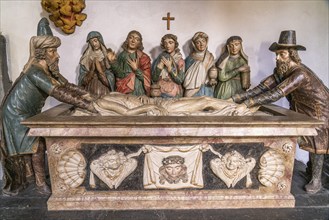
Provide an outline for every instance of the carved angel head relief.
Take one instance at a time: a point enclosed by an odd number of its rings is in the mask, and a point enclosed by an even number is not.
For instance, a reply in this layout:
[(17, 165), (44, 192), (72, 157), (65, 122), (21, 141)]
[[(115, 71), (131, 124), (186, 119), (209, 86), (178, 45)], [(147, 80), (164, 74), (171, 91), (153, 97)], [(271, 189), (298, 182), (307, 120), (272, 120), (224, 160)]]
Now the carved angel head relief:
[(110, 150), (97, 159), (92, 161), (90, 167), (91, 171), (90, 182), (90, 187), (95, 188), (96, 186), (94, 176), (95, 175), (107, 185), (110, 189), (117, 188), (121, 184), (124, 179), (136, 169), (137, 165), (137, 160), (124, 155), (124, 153), (120, 151), (118, 152), (115, 150)]
[(233, 150), (227, 153), (223, 156), (221, 158), (217, 158), (210, 161), (210, 166), (212, 170), (215, 174), (218, 177), (223, 181), (224, 181), (228, 188), (233, 187), (242, 179), (247, 176), (246, 187), (250, 187), (252, 183), (250, 177), (250, 173), (255, 166), (256, 162), (254, 158), (245, 158), (238, 152)]

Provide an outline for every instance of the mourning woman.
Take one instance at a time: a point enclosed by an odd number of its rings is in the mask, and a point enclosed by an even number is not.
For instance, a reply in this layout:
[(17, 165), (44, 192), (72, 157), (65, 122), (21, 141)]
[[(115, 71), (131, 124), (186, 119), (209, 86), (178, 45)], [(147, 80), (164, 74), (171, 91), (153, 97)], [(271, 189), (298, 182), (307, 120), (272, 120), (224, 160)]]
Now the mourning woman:
[(152, 84), (158, 84), (160, 88), (161, 93), (161, 97), (182, 97), (183, 93), (182, 84), (184, 79), (185, 63), (179, 50), (178, 45), (177, 36), (171, 34), (167, 34), (162, 37), (161, 42), (161, 47), (164, 51), (157, 57), (152, 66)]
[(185, 59), (185, 66), (186, 68), (185, 77), (183, 85), (184, 89), (185, 89), (184, 94), (185, 97), (200, 96), (206, 96), (213, 97), (213, 92), (214, 92), (213, 88), (209, 83), (210, 79), (208, 73), (208, 72), (213, 65), (214, 61), (214, 56), (208, 50), (208, 39), (209, 39), (207, 34), (203, 32), (196, 32), (192, 39), (193, 52)]

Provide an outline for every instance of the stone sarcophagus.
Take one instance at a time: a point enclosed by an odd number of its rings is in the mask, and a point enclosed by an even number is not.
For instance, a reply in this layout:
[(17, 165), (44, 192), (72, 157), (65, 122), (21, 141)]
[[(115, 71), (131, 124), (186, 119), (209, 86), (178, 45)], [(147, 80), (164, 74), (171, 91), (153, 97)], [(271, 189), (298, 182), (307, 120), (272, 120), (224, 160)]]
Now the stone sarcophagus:
[(316, 136), (315, 127), (323, 123), (306, 116), (272, 105), (262, 106), (258, 114), (251, 116), (84, 116), (70, 116), (71, 106), (63, 104), (22, 122), (30, 128), (29, 135), (46, 138), (48, 160), (52, 191), (48, 204), (48, 210), (69, 210), (80, 209), (89, 210), (112, 209), (207, 209), (236, 208), (293, 207), (295, 203), (294, 197), (290, 192), (296, 146), (298, 136)]

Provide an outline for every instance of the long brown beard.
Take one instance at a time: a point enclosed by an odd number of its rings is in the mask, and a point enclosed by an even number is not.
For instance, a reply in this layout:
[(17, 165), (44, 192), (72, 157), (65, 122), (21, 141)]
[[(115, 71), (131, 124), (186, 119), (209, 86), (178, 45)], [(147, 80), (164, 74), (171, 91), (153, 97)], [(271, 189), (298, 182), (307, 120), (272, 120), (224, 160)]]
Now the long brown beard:
[(277, 73), (282, 76), (284, 76), (287, 72), (289, 69), (289, 64), (291, 61), (290, 59), (286, 61), (277, 61), (276, 63), (277, 69)]
[(59, 60), (57, 59), (54, 61), (52, 61), (47, 58), (46, 59), (46, 63), (47, 61), (48, 68), (52, 75), (54, 75), (56, 78), (59, 74), (59, 64), (58, 66)]

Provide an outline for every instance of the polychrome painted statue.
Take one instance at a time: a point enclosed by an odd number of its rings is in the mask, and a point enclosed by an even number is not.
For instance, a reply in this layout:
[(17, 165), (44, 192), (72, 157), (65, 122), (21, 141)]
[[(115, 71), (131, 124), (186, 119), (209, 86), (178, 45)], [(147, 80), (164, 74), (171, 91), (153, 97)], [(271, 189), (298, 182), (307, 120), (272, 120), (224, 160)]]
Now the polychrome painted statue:
[(115, 91), (115, 79), (114, 75), (111, 71), (109, 61), (107, 57), (108, 52), (104, 44), (102, 36), (99, 32), (93, 31), (88, 34), (87, 39), (88, 47), (84, 52), (80, 60), (80, 67), (79, 71), (78, 84), (83, 87), (87, 90), (92, 94), (98, 97), (110, 93), (111, 91)]
[(310, 167), (312, 171), (312, 180), (304, 187), (308, 193), (315, 193), (321, 190), (322, 186), (321, 178), (324, 159), (324, 155), (329, 153), (328, 139), (329, 129), (329, 110), (328, 106), (329, 100), (329, 90), (317, 76), (306, 66), (302, 63), (297, 51), (306, 49), (305, 47), (296, 44), (296, 33), (292, 30), (282, 31), (278, 43), (273, 43), (268, 49), (276, 53), (276, 67), (273, 74), (263, 80), (259, 85), (254, 88), (249, 90), (245, 93), (237, 94), (232, 97), (235, 102), (242, 103), (239, 108), (244, 109), (247, 107), (251, 107), (274, 102), (286, 96), (290, 104), (290, 109), (297, 112), (307, 115), (311, 117), (325, 122), (323, 126), (317, 128), (318, 135), (313, 137), (303, 137), (299, 139), (299, 146), (303, 149), (310, 152)]
[(218, 68), (218, 82), (215, 89), (214, 97), (221, 99), (227, 99), (238, 93), (245, 91), (250, 87), (250, 68), (248, 65), (248, 58), (243, 50), (241, 37), (237, 36), (232, 36), (227, 40), (224, 52), (220, 56), (216, 63), (216, 67)]
[(123, 50), (118, 56), (116, 60), (114, 56), (108, 56), (111, 62), (111, 69), (115, 75), (116, 81), (116, 91), (122, 93), (127, 94), (138, 95), (136, 96), (145, 95), (150, 96), (151, 74), (151, 61), (149, 56), (143, 52), (142, 35), (138, 31), (132, 30), (134, 31), (129, 32), (125, 42), (124, 42), (122, 46)]
[(89, 111), (95, 112), (92, 102), (92, 97), (84, 90), (75, 85), (70, 83), (60, 74), (58, 66), (59, 56), (56, 49), (62, 44), (58, 37), (53, 36), (47, 19), (43, 18), (38, 25), (38, 36), (31, 37), (30, 44), (30, 57), (21, 74), (5, 98), (2, 107), (1, 121), (2, 131), (1, 154), (1, 160), (4, 170), (4, 180), (3, 193), (9, 195), (15, 195), (27, 186), (27, 178), (31, 180), (35, 178), (38, 191), (42, 193), (51, 193), (47, 185), (45, 179), (45, 165), (44, 161), (45, 145), (43, 138), (28, 136), (29, 129), (25, 126), (21, 125), (21, 121), (40, 113), (47, 97), (51, 96), (59, 100), (76, 106)]
[(178, 46), (177, 36), (171, 34), (167, 34), (162, 37), (161, 42), (161, 47), (164, 51), (157, 57), (152, 66), (152, 84), (158, 84), (160, 88), (161, 97), (183, 97), (183, 92), (182, 85), (184, 78), (185, 64), (179, 49)]
[(185, 75), (185, 79), (183, 83), (183, 86), (185, 90), (184, 95), (185, 97), (200, 96), (208, 96), (213, 97), (213, 87), (209, 83), (210, 79), (209, 78), (208, 72), (214, 63), (214, 56), (209, 52), (207, 48), (208, 42), (208, 35), (202, 32), (198, 32), (193, 36), (192, 41), (193, 51), (185, 60), (185, 66), (186, 70)]

